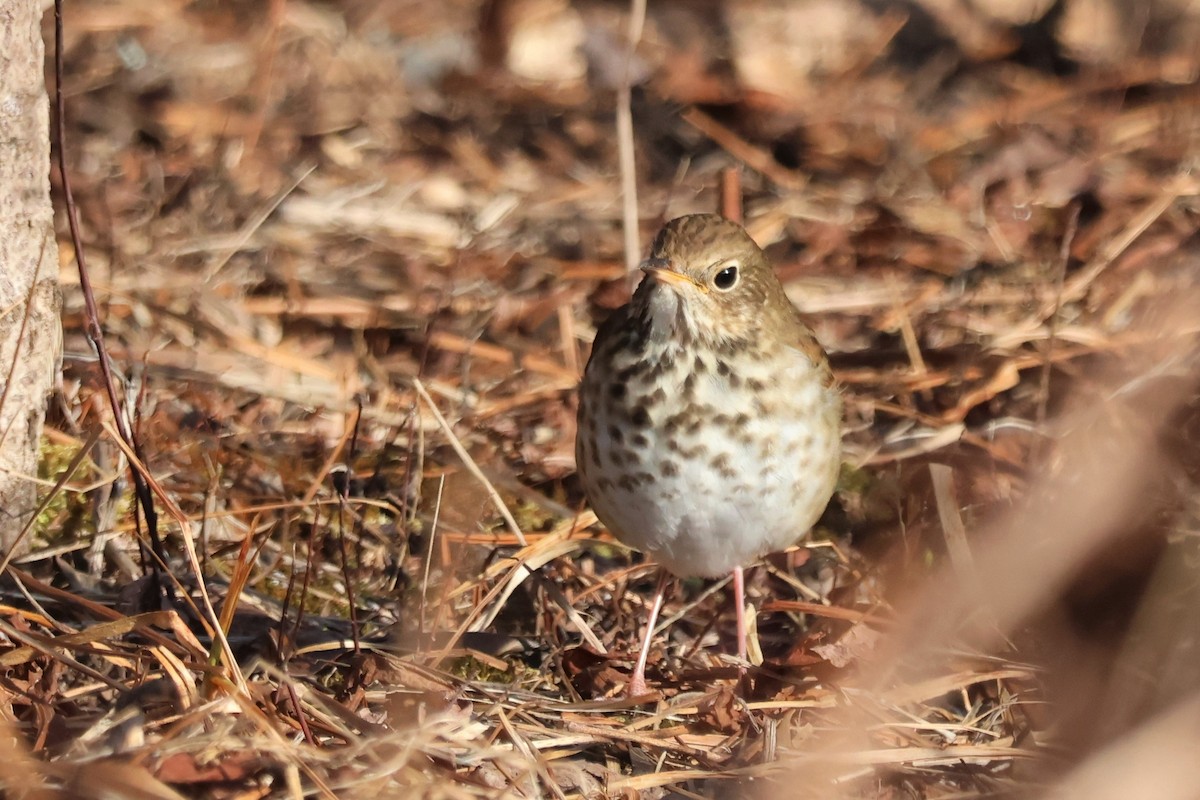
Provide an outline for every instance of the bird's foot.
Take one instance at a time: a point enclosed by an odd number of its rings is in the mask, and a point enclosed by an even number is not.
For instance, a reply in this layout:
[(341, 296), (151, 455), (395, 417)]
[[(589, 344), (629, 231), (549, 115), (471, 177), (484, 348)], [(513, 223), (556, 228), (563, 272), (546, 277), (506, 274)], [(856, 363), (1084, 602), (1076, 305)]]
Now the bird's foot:
[(645, 695), (649, 693), (648, 687), (642, 674), (635, 674), (631, 679), (626, 689), (626, 696), (631, 699)]

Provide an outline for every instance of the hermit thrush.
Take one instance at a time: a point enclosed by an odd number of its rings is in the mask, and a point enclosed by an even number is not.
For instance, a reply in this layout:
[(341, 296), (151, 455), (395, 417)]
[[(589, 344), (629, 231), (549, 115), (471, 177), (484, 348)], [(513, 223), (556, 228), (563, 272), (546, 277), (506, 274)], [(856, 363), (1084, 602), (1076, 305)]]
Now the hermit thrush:
[[(833, 492), (840, 461), (841, 402), (822, 348), (787, 297), (763, 252), (740, 226), (715, 215), (697, 214), (672, 220), (660, 231), (642, 268), (646, 274), (630, 303), (615, 311), (597, 333), (580, 389), (576, 459), (583, 486), (597, 516), (623, 543), (643, 551), (675, 575), (715, 577), (733, 572), (740, 659), (746, 659), (743, 568), (760, 557), (796, 543), (819, 517)], [(662, 601), (666, 576), (661, 574), (637, 664), (628, 689), (630, 696), (646, 693), (644, 674), (651, 636)]]

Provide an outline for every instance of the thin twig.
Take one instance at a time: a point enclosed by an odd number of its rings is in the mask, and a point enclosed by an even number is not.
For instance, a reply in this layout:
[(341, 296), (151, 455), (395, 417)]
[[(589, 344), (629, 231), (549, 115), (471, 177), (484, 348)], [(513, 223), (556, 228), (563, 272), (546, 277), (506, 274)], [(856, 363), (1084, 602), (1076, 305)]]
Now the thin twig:
[(486, 477), (463, 446), (425, 388), (420, 379), (412, 378), (412, 386), (429, 408), (442, 431), (446, 434), (449, 444), (462, 461), (470, 474), (483, 485), (491, 500), (522, 547), (528, 544), (525, 536), (501, 497), (490, 481)]
[(633, 124), (631, 106), (633, 62), (637, 45), (641, 38), (646, 12), (646, 0), (631, 0), (630, 18), (627, 33), (627, 52), (624, 72), (617, 94), (616, 122), (622, 191), (623, 229), (626, 270), (632, 282), (640, 259), (639, 222)]
[[(359, 402), (351, 430), (343, 485), (338, 494), (338, 528), (337, 535), (342, 574), (347, 596), (347, 605), (353, 644), (353, 650), (356, 655), (360, 652), (360, 633), (355, 592), (356, 573), (351, 570), (346, 542), (347, 534), (344, 528), (350, 485), (353, 477), (352, 468), (362, 414), (362, 406)], [(356, 520), (362, 520), (359, 516), (355, 515)], [(360, 523), (356, 523), (356, 528), (360, 527)]]
[(418, 633), (423, 639), (427, 631), (426, 624), (427, 601), (429, 578), (433, 556), (434, 546), (440, 519), (445, 480), (445, 475), (439, 476), (439, 481), (432, 521), (430, 526), (423, 568), (418, 615)]
[[(228, 673), (233, 676), (235, 685), (249, 696), (249, 688), (227, 637), (221, 627), (219, 616), (212, 602), (199, 562), (190, 528), (190, 520), (158, 483), (139, 456), (118, 434), (115, 443), (124, 450), (133, 473), (141, 475), (146, 484), (148, 492), (152, 490), (162, 503), (166, 511), (177, 523), (187, 563), (196, 577), (196, 590), (204, 610), (202, 614), (180, 584), (181, 597), (213, 639), (225, 660)], [(166, 560), (155, 562), (156, 574), (165, 574), (178, 585), (178, 579), (168, 570)], [(107, 421), (101, 424), (111, 433), (117, 433)]]
[(1046, 417), (1050, 391), (1050, 384), (1053, 361), (1053, 353), (1057, 339), (1066, 273), (1070, 257), (1070, 248), (1077, 231), (1081, 205), (1076, 201), (1069, 211), (1066, 228), (1060, 246), (1058, 269), (1055, 282), (1054, 310), (1050, 315), (1048, 336), (1044, 350), (1045, 358), (1041, 370), (1036, 417), (1036, 430), (1043, 431)]
[[(887, 285), (893, 296), (893, 311), (902, 336), (902, 341), (910, 361), (912, 374), (920, 379), (928, 375), (928, 368), (924, 360), (910, 314), (898, 291), (894, 273), (888, 273), (886, 280)], [(923, 398), (928, 401), (932, 399), (932, 391), (926, 387), (919, 390)]]
[(245, 222), (230, 241), (217, 251), (216, 259), (206, 270), (202, 282), (210, 284), (234, 255), (239, 252), (275, 211), (316, 168), (316, 163), (301, 167), (297, 176)]
[(727, 219), (742, 225), (744, 220), (740, 174), (740, 168), (736, 165), (725, 168), (721, 173), (720, 186), (720, 206), (719, 213)]
[(782, 187), (794, 191), (800, 191), (808, 185), (805, 177), (780, 165), (768, 151), (747, 141), (729, 128), (697, 108), (691, 108), (682, 115), (682, 119), (706, 135), (735, 158)]
[(1182, 176), (1177, 176), (1174, 180), (1169, 181), (1160, 194), (1148, 202), (1138, 213), (1133, 216), (1123, 229), (1102, 248), (1095, 258), (1075, 274), (1070, 281), (1065, 283), (1052, 302), (1043, 307), (1041, 315), (1046, 316), (1056, 313), (1062, 302), (1071, 302), (1082, 298), (1092, 283), (1160, 217), (1184, 195), (1196, 193), (1197, 188), (1191, 180)]
[[(80, 279), (80, 288), (86, 308), (86, 332), (96, 350), (104, 385), (118, 434), (134, 454), (145, 463), (140, 445), (132, 433), (128, 418), (118, 397), (112, 366), (105, 343), (80, 231), (78, 209), (75, 202), (66, 158), (65, 111), (65, 99), (62, 89), (64, 68), (63, 53), (63, 0), (55, 0), (55, 54), (54, 58), (56, 119), (54, 129), (65, 207)], [(156, 509), (148, 483), (137, 469), (131, 468), (130, 473), (139, 505), (145, 518), (151, 546), (158, 560), (166, 564), (167, 556), (158, 532)], [(159, 591), (167, 591), (168, 583), (161, 580), (159, 569), (153, 569)], [(197, 580), (203, 582), (203, 577), (197, 573)]]

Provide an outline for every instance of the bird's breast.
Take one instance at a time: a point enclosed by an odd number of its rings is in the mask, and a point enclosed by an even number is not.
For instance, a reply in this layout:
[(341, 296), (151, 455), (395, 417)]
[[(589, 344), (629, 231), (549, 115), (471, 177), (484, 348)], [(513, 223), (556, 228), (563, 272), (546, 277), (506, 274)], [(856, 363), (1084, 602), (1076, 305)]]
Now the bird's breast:
[(796, 542), (820, 515), (833, 489), (840, 458), (840, 401), (817, 366), (796, 348), (781, 348), (775, 352), (726, 350), (687, 346), (672, 337), (648, 340), (639, 355), (619, 349), (608, 356), (607, 366), (590, 365), (583, 385), (589, 401), (581, 419), (581, 475), (596, 513), (627, 545), (646, 551), (678, 574), (717, 575)]

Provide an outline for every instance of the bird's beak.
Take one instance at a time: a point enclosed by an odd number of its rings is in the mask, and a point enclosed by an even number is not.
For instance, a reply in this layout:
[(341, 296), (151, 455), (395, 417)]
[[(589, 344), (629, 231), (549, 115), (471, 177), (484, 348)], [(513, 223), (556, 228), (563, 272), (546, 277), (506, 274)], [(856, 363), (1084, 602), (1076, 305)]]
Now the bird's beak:
[(658, 281), (673, 288), (684, 286), (688, 286), (705, 291), (705, 287), (686, 275), (673, 269), (667, 259), (655, 258), (648, 258), (640, 264), (640, 269)]

